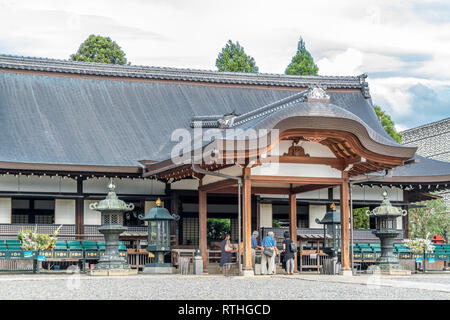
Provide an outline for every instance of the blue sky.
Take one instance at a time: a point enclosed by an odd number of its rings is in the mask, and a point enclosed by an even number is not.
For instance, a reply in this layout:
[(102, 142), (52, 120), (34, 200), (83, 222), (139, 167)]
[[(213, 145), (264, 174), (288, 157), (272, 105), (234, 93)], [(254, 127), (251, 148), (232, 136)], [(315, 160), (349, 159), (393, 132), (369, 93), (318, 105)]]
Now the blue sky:
[(113, 0), (79, 1), (48, 0), (28, 1), (0, 0), (0, 53), (67, 59), (90, 34), (109, 36), (121, 46), (131, 64), (207, 69), (214, 69), (217, 55), (228, 39), (239, 41), (249, 55), (254, 56), (260, 72), (283, 73), (295, 52), (299, 36), (303, 37), (319, 68), (319, 75), (355, 75), (367, 72), (373, 102), (378, 104), (392, 116), (399, 130), (410, 128), (450, 116), (450, 1), (409, 0), (369, 1), (362, 0), (342, 1), (233, 0), (223, 1), (197, 0), (137, 0), (117, 1)]

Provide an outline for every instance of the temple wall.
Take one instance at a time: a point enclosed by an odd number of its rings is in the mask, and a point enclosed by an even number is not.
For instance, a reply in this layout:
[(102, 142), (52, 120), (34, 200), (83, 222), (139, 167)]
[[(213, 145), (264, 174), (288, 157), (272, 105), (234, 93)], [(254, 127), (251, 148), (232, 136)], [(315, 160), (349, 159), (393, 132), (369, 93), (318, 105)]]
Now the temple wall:
[(98, 202), (98, 200), (84, 200), (84, 224), (87, 225), (101, 225), (101, 213), (90, 209), (89, 206), (92, 203)]
[[(165, 184), (162, 183), (155, 180), (145, 179), (113, 179), (116, 186), (116, 192), (120, 197), (120, 194), (164, 194), (165, 188)], [(83, 182), (83, 189), (84, 193), (107, 193), (107, 186), (110, 180), (109, 178), (95, 178), (93, 179), (89, 179)]]
[(251, 175), (270, 175), (283, 176), (306, 177), (311, 177), (334, 178), (341, 178), (341, 171), (330, 167), (326, 165), (310, 164), (281, 163), (266, 163), (262, 165), (251, 169)]
[(171, 183), (171, 189), (174, 190), (198, 190), (199, 182), (199, 180), (195, 179), (183, 179), (185, 180), (180, 180), (173, 183)]
[(323, 225), (319, 224), (317, 224), (315, 220), (316, 218), (320, 220), (325, 216), (326, 212), (326, 205), (309, 205), (309, 228), (323, 228)]
[[(435, 122), (422, 126), (414, 128), (401, 132), (402, 136), (402, 143), (406, 146), (413, 146), (418, 147), (416, 154), (429, 158), (446, 162), (450, 162), (450, 118), (448, 118), (443, 120)], [(450, 207), (450, 191), (438, 193), (445, 199), (448, 207)]]
[(0, 198), (0, 223), (11, 223), (11, 210), (12, 202), (11, 198)]
[(6, 175), (4, 176), (0, 176), (0, 191), (21, 192), (49, 192), (68, 193), (72, 193), (76, 192), (76, 181), (72, 179), (69, 179), (61, 177), (36, 176), (16, 175)]
[[(389, 197), (389, 201), (403, 201), (403, 192), (400, 188), (392, 187), (393, 188), (387, 187), (380, 188), (376, 187), (371, 188), (370, 186), (358, 186), (354, 185), (352, 188), (352, 200), (371, 201), (383, 201), (382, 191), (387, 190)], [(339, 187), (335, 187), (337, 188), (333, 188), (333, 199), (340, 199), (340, 192)]]
[(55, 224), (76, 224), (75, 213), (75, 200), (71, 199), (56, 199), (55, 202)]
[(273, 221), (272, 203), (261, 203), (260, 206), (260, 227), (272, 227)]

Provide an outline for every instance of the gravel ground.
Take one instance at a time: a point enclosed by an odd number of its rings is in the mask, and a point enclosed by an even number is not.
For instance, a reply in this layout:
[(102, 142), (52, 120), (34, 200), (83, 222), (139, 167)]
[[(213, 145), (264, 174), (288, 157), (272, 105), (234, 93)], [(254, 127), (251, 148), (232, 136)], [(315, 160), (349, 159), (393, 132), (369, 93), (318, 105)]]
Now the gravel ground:
[[(266, 277), (262, 276), (251, 277), (193, 276), (169, 275), (139, 275), (124, 277), (91, 277), (84, 275), (72, 275), (61, 274), (57, 275), (0, 275), (0, 299), (84, 299), (180, 299), (184, 300), (197, 299), (212, 299), (216, 300), (231, 299), (261, 299), (265, 300), (278, 299), (349, 299), (353, 300), (358, 299), (441, 299), (450, 300), (450, 275), (425, 275), (399, 278), (391, 277), (381, 279), (380, 283), (385, 279), (389, 285), (379, 285), (375, 282), (368, 282), (369, 277), (347, 277), (289, 276)], [(412, 284), (421, 286), (425, 283), (430, 285), (425, 289), (407, 288)]]

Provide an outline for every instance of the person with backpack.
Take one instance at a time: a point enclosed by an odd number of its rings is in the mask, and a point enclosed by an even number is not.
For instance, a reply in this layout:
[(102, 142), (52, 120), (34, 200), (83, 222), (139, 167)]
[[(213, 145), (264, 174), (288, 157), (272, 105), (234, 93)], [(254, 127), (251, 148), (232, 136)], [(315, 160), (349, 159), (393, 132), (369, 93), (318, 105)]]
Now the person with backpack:
[(284, 234), (284, 238), (285, 238), (282, 245), (283, 246), (284, 254), (283, 260), (285, 264), (285, 266), (286, 274), (291, 275), (293, 275), (294, 267), (294, 257), (297, 250), (295, 244), (290, 237), (289, 231), (288, 233), (287, 230)]
[(278, 253), (278, 250), (274, 236), (274, 234), (271, 230), (267, 235), (267, 236), (263, 238), (262, 242), (261, 255), (261, 275), (267, 274), (271, 275), (275, 274), (275, 258)]

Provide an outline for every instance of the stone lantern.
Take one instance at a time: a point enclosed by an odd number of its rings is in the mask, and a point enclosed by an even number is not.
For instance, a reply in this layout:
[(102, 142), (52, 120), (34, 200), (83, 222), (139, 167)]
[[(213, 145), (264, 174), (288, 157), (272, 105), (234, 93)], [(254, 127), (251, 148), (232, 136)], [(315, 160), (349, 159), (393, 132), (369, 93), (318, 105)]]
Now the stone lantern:
[(316, 223), (323, 225), (324, 239), (324, 246), (323, 251), (332, 257), (336, 257), (340, 247), (340, 213), (335, 210), (335, 205), (333, 202), (330, 206), (330, 210), (328, 210), (322, 220), (316, 219)]
[(172, 264), (164, 262), (164, 257), (166, 253), (170, 252), (170, 224), (171, 220), (175, 220), (176, 216), (171, 215), (168, 210), (163, 207), (160, 198), (156, 202), (156, 206), (149, 211), (145, 217), (139, 215), (139, 219), (148, 221), (148, 238), (147, 251), (153, 253), (155, 258), (153, 263), (147, 263), (143, 271), (145, 273), (172, 273)]
[(99, 211), (101, 214), (101, 225), (97, 230), (104, 235), (105, 243), (105, 253), (91, 271), (91, 275), (120, 275), (137, 273), (136, 270), (131, 270), (125, 258), (120, 256), (118, 248), (119, 246), (119, 235), (128, 229), (123, 226), (123, 212), (134, 210), (134, 203), (127, 204), (123, 201), (119, 200), (115, 192), (115, 185), (111, 178), (108, 188), (109, 191), (105, 199), (95, 203), (91, 203), (89, 207), (92, 210)]
[(379, 207), (377, 207), (371, 211), (367, 209), (366, 214), (367, 216), (375, 218), (376, 230), (372, 231), (380, 240), (381, 252), (381, 256), (375, 261), (375, 268), (371, 268), (372, 271), (384, 274), (410, 274), (409, 270), (404, 270), (399, 261), (393, 254), (393, 245), (394, 239), (402, 232), (397, 229), (397, 218), (406, 215), (408, 211), (392, 206), (390, 203), (386, 189), (382, 194), (384, 199)]

